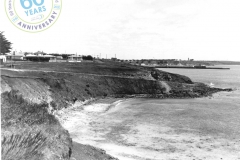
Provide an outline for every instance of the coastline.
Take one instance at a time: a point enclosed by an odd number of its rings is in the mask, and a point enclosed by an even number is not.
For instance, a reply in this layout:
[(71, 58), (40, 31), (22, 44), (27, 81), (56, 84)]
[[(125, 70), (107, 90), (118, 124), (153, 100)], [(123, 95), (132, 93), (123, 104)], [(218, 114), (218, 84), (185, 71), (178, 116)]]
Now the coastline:
[[(72, 128), (70, 130), (76, 130), (73, 128), (78, 128), (77, 124), (77, 122), (79, 126), (79, 121), (81, 121), (81, 124), (85, 129), (89, 127), (86, 127), (91, 125), (92, 119), (87, 113), (83, 113), (86, 112), (90, 113), (93, 112), (99, 114), (108, 112), (113, 109), (127, 99), (119, 98), (105, 98), (101, 99), (93, 99), (84, 103), (82, 102), (76, 102), (73, 106), (66, 109), (63, 109), (54, 114), (55, 115), (59, 121), (62, 126), (69, 131), (69, 127), (70, 128)], [(90, 147), (90, 144), (86, 142), (86, 143), (74, 141), (74, 137), (72, 137), (71, 132), (71, 131), (70, 132), (70, 136), (73, 140), (73, 146), (71, 160), (75, 160), (84, 159), (84, 157), (90, 158), (88, 157), (90, 156), (92, 160), (96, 159), (107, 159), (116, 160), (118, 159), (109, 155), (102, 149), (92, 145)], [(77, 117), (72, 115), (77, 112), (83, 112), (81, 115), (81, 113), (77, 114)]]
[[(238, 151), (237, 146), (240, 146), (239, 142), (234, 139), (228, 140), (220, 136), (200, 134), (196, 134), (196, 130), (190, 128), (177, 131), (168, 125), (162, 124), (157, 125), (154, 123), (150, 125), (151, 121), (149, 121), (154, 114), (148, 115), (146, 121), (139, 121), (133, 124), (129, 124), (131, 117), (128, 113), (132, 113), (133, 118), (137, 112), (133, 110), (139, 110), (133, 106), (131, 110), (128, 105), (133, 104), (140, 100), (139, 104), (145, 101), (149, 101), (149, 104), (160, 105), (168, 103), (173, 104), (176, 102), (181, 104), (194, 102), (207, 104), (208, 101), (214, 103), (220, 100), (230, 94), (236, 94), (231, 92), (219, 92), (210, 97), (206, 97), (190, 99), (166, 99), (132, 98), (120, 100), (118, 99), (114, 101), (114, 99), (99, 100), (69, 112), (67, 115), (69, 118), (67, 124), (63, 124), (64, 128), (69, 129), (73, 141), (103, 149), (109, 154), (117, 158), (125, 160), (142, 159), (144, 156), (143, 151), (146, 157), (153, 159), (154, 156), (160, 158), (175, 158), (178, 156), (185, 159), (202, 158), (207, 157), (207, 159), (214, 160), (217, 158), (221, 159), (235, 158), (239, 158), (236, 153)], [(180, 112), (183, 110), (179, 105), (174, 112)], [(154, 141), (160, 139), (156, 142), (162, 145), (162, 147), (154, 145)], [(79, 127), (84, 129), (84, 131), (77, 131)], [(120, 118), (118, 114), (122, 114), (125, 116)], [(77, 122), (82, 121), (81, 125), (77, 124)], [(79, 120), (74, 116), (80, 116)], [(150, 138), (155, 136), (155, 140)], [(161, 129), (159, 134), (159, 132), (157, 128)], [(232, 154), (231, 158), (228, 154)], [(110, 111), (108, 108), (111, 106)], [(112, 117), (116, 117), (113, 120)]]
[[(2, 102), (4, 102), (2, 110), (5, 114), (3, 120), (7, 119), (7, 125), (3, 126), (6, 131), (10, 130), (10, 133), (14, 136), (19, 136), (18, 131), (19, 127), (31, 128), (34, 122), (39, 131), (48, 128), (48, 134), (43, 136), (48, 139), (48, 142), (58, 142), (51, 145), (44, 146), (44, 150), (38, 150), (42, 157), (46, 157), (51, 156), (57, 159), (57, 156), (62, 156), (62, 158), (68, 160), (71, 156), (74, 149), (71, 137), (74, 141), (78, 141), (78, 136), (86, 136), (85, 140), (81, 141), (80, 148), (88, 144), (104, 149), (104, 146), (96, 146), (94, 141), (101, 142), (107, 139), (118, 139), (120, 143), (126, 144), (120, 136), (131, 129), (127, 124), (133, 115), (127, 115), (134, 112), (128, 107), (124, 106), (128, 101), (131, 102), (136, 98), (146, 98), (151, 101), (158, 99), (165, 101), (167, 97), (170, 103), (179, 99), (186, 100), (186, 98), (191, 98), (188, 100), (193, 100), (197, 97), (205, 97), (217, 92), (224, 91), (231, 91), (231, 89), (212, 88), (202, 83), (193, 83), (190, 78), (184, 76), (147, 68), (128, 65), (124, 67), (122, 63), (104, 64), (92, 63), (91, 65), (82, 63), (78, 64), (69, 64), (61, 63), (61, 67), (46, 63), (42, 69), (43, 64), (25, 64), (17, 66), (22, 70), (2, 70), (1, 83)], [(106, 142), (106, 149), (107, 153), (112, 153), (108, 151), (114, 146)], [(96, 149), (96, 153), (103, 156), (103, 151)], [(24, 68), (28, 68), (32, 65), (33, 71), (24, 70)], [(69, 132), (63, 129), (59, 122), (61, 122)], [(60, 116), (61, 119), (57, 122), (56, 117)], [(54, 132), (51, 131), (52, 125), (54, 125)], [(91, 154), (86, 159), (92, 159)], [(46, 68), (52, 72), (45, 72)], [(122, 113), (127, 116), (120, 117)], [(150, 118), (156, 114), (149, 115)], [(17, 107), (21, 103), (21, 108)], [(117, 97), (119, 101), (115, 102)], [(69, 115), (64, 114), (69, 112)], [(127, 145), (134, 145), (128, 143)], [(87, 149), (92, 150), (91, 147)], [(13, 111), (14, 108), (17, 112)], [(115, 114), (120, 112), (121, 114)], [(44, 116), (49, 118), (48, 120)], [(22, 119), (17, 118), (22, 117)]]

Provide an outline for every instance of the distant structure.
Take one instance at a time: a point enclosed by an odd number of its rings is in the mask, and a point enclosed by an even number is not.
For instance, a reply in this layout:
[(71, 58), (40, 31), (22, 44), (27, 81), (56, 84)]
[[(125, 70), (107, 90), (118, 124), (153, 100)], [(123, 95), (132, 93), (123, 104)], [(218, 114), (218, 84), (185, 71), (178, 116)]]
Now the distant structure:
[(19, 61), (23, 60), (23, 55), (6, 55), (6, 60), (9, 61)]
[(4, 55), (0, 55), (0, 65), (4, 65), (2, 64), (6, 62), (6, 56)]
[(194, 59), (189, 59), (188, 57), (188, 61), (194, 61)]
[(24, 60), (36, 62), (49, 62), (51, 58), (51, 57), (43, 55), (26, 55), (24, 58)]
[(20, 51), (21, 52), (13, 51), (12, 53), (6, 54), (6, 62), (13, 61), (22, 61), (24, 56), (24, 54)]
[(156, 65), (163, 66), (174, 65), (178, 65), (180, 61), (176, 59), (144, 59), (140, 60), (137, 60), (137, 63), (143, 65)]
[(44, 57), (49, 58), (49, 62), (57, 62), (57, 57), (52, 55), (44, 55)]
[(73, 56), (69, 56), (67, 61), (70, 62), (81, 62), (83, 60), (82, 56), (78, 55), (71, 55)]

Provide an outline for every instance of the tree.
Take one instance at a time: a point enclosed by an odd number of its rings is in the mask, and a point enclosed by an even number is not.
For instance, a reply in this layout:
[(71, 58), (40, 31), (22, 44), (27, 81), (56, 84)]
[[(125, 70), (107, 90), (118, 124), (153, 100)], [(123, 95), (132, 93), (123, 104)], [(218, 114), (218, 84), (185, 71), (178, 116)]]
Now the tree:
[(93, 60), (93, 57), (90, 55), (86, 56), (83, 56), (82, 59), (85, 60)]
[(63, 59), (67, 59), (69, 57), (67, 56), (71, 56), (68, 54), (62, 54), (61, 57), (62, 55)]
[(12, 48), (12, 46), (11, 48), (12, 43), (8, 41), (5, 37), (5, 36), (1, 30), (0, 32), (0, 53), (2, 54), (3, 53), (4, 54), (9, 53)]

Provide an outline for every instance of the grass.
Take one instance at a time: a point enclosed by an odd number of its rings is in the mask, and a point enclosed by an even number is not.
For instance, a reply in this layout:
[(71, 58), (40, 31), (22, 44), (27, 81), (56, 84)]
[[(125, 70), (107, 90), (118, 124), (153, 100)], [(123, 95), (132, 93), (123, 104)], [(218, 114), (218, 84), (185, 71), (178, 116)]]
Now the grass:
[(28, 131), (24, 131), (27, 133), (15, 134), (16, 135), (12, 134), (11, 136), (4, 136), (1, 143), (2, 147), (1, 153), (2, 157), (0, 157), (4, 160), (36, 160), (43, 156), (42, 151), (44, 148), (45, 147), (47, 138), (41, 133), (41, 131), (34, 133)]
[(2, 93), (1, 96), (2, 103), (1, 108), (1, 112), (2, 142), (2, 160), (35, 160), (48, 159), (68, 159), (70, 155), (71, 147), (71, 140), (67, 131), (64, 130), (56, 118), (52, 115), (48, 113), (48, 103), (37, 104), (33, 103), (29, 103), (23, 99), (23, 98), (17, 91), (13, 90), (11, 91)]
[[(112, 62), (108, 61), (110, 62), (99, 63), (95, 62), (91, 63), (87, 63), (83, 62), (79, 63), (69, 63), (65, 62), (61, 63), (56, 62), (54, 63), (42, 62), (38, 63), (34, 62), (28, 63), (20, 62), (17, 66), (16, 64), (15, 69), (28, 69), (32, 70), (49, 71), (68, 72), (93, 74), (106, 75), (122, 75), (123, 72), (127, 75), (135, 75), (139, 72), (143, 73), (143, 67), (128, 65), (130, 64), (125, 64), (116, 62)], [(147, 70), (145, 73), (147, 74)]]
[(20, 125), (25, 126), (25, 125), (29, 126), (33, 125), (48, 124), (48, 125), (53, 124), (57, 124), (58, 122), (54, 116), (49, 114), (47, 110), (48, 106), (48, 104), (47, 103), (37, 104), (31, 104), (27, 102), (23, 99), (21, 95), (19, 95), (17, 91), (13, 90), (10, 92), (6, 92), (1, 95), (2, 100), (1, 115), (2, 127), (5, 127), (15, 125)]

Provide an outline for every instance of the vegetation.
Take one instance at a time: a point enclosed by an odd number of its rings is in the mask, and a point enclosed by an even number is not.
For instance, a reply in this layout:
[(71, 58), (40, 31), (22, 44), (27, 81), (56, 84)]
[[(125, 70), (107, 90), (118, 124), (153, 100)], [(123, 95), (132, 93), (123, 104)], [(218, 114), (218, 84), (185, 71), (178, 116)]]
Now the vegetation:
[(82, 57), (84, 61), (85, 60), (91, 60), (92, 62), (93, 58), (91, 55), (87, 55), (89, 56), (84, 56)]
[(13, 44), (9, 41), (8, 41), (2, 31), (0, 31), (0, 53), (3, 54), (9, 53), (12, 48), (11, 45)]
[(44, 102), (40, 104), (30, 103), (24, 99), (17, 91), (13, 90), (9, 92), (5, 92), (1, 94), (1, 117), (2, 139), (1, 143), (2, 147), (1, 154), (2, 155), (1, 159), (8, 160), (33, 160), (46, 159), (43, 157), (52, 157), (48, 159), (68, 159), (71, 154), (71, 140), (68, 133), (61, 127), (57, 119), (52, 115), (48, 113), (48, 104)]
[(41, 151), (45, 145), (47, 138), (43, 136), (41, 132), (39, 131), (38, 133), (34, 134), (28, 131), (24, 131), (27, 133), (21, 134), (12, 134), (11, 136), (7, 136), (3, 137), (2, 142), (2, 148), (1, 152), (2, 156), (2, 159), (7, 160), (22, 159), (26, 160), (30, 160), (39, 159), (42, 155)]
[(2, 98), (3, 98), (1, 110), (2, 120), (2, 126), (10, 126), (18, 124), (22, 125), (26, 125), (30, 126), (36, 124), (38, 125), (43, 124), (55, 124), (58, 122), (57, 121), (53, 115), (48, 114), (47, 107), (48, 109), (48, 105), (47, 103), (37, 104), (30, 104), (23, 99), (22, 96), (17, 94), (17, 91), (12, 90), (11, 92), (7, 93), (6, 92), (2, 94)]

